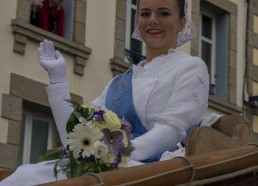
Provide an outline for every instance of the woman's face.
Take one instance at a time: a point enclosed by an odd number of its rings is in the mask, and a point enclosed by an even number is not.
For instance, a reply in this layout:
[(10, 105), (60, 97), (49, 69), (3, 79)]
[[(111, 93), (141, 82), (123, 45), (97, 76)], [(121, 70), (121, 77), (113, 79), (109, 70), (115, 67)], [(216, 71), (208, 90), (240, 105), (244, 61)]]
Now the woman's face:
[(146, 44), (148, 49), (155, 49), (164, 50), (165, 53), (171, 48), (176, 48), (177, 34), (184, 28), (185, 18), (180, 18), (179, 13), (179, 9), (177, 4), (177, 0), (140, 0), (139, 5), (139, 9), (138, 26), (140, 34)]

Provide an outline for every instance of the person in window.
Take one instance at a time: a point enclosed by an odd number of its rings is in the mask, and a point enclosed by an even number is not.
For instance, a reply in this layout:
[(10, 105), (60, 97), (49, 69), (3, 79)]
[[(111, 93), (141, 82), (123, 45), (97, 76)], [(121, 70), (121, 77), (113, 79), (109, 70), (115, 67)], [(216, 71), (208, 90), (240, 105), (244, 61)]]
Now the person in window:
[(63, 0), (33, 0), (31, 3), (31, 24), (32, 24), (48, 31), (55, 33), (60, 36), (64, 36), (64, 10), (62, 6), (62, 4)]
[[(91, 102), (91, 106), (98, 107), (105, 106), (115, 112), (121, 117), (126, 117), (124, 118), (134, 125), (133, 134), (136, 137), (131, 141), (135, 149), (131, 155), (131, 161), (128, 166), (167, 159), (166, 154), (173, 158), (173, 153), (177, 148), (177, 144), (183, 141), (187, 134), (187, 131), (200, 123), (207, 108), (209, 88), (209, 78), (206, 65), (199, 57), (195, 57), (175, 49), (179, 46), (196, 37), (196, 30), (193, 24), (187, 15), (187, 1), (179, 0), (138, 0), (136, 17), (135, 30), (132, 36), (133, 37), (146, 43), (146, 59), (142, 61), (137, 65), (132, 65), (132, 67), (124, 73), (112, 79), (104, 89), (101, 95)], [(65, 74), (65, 60), (60, 52), (55, 49), (51, 41), (45, 40), (39, 44), (38, 53), (40, 63), (44, 69), (48, 72), (50, 79), (50, 84), (46, 89), (49, 101), (63, 146), (66, 146), (66, 123), (70, 114), (73, 110), (69, 103), (64, 100), (70, 98), (69, 91), (69, 86)], [(15, 173), (12, 176), (18, 183), (23, 184), (27, 181), (31, 184), (55, 181), (53, 175), (53, 166), (40, 163), (18, 168), (17, 172), (23, 173)], [(120, 104), (112, 104), (117, 100)], [(172, 156), (170, 156), (167, 152), (171, 152)], [(125, 90), (123, 85), (127, 85)], [(33, 177), (29, 175), (33, 172)], [(124, 82), (122, 85), (120, 79)]]
[(38, 27), (40, 26), (39, 23), (39, 11), (42, 7), (43, 5), (42, 1), (43, 3), (43, 0), (31, 0), (30, 18), (30, 24), (31, 24)]

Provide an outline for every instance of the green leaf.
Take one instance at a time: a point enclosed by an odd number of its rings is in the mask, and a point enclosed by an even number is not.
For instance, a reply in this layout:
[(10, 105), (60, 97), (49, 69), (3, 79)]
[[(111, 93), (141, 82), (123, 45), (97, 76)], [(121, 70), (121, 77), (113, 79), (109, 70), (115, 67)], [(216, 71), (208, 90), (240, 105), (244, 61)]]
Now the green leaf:
[(82, 117), (83, 117), (83, 116), (80, 111), (75, 111), (73, 112), (79, 122), (79, 118)]
[(52, 160), (60, 158), (59, 148), (56, 148), (48, 150), (45, 154), (44, 154), (39, 157), (39, 162), (48, 160)]
[(57, 167), (59, 163), (61, 160), (60, 158), (59, 160), (57, 160), (54, 166), (54, 175), (57, 180), (57, 176), (59, 171), (58, 172)]
[(71, 178), (76, 177), (76, 174), (77, 170), (76, 172), (78, 165), (78, 164), (76, 160), (73, 156), (73, 152), (71, 151), (68, 152), (69, 159), (70, 175)]
[(83, 117), (88, 121), (92, 119), (94, 115), (94, 109), (92, 108), (81, 108), (80, 111), (81, 116)]
[(81, 108), (81, 104), (80, 104), (76, 101), (70, 99), (66, 99), (64, 100), (68, 102), (72, 104), (70, 105), (76, 110), (80, 109)]
[(87, 122), (88, 121), (92, 119), (94, 115), (94, 109), (87, 109), (89, 110), (88, 115), (88, 117), (86, 117)]
[(76, 124), (80, 122), (79, 121), (76, 116), (74, 112), (71, 113), (66, 125), (66, 129), (67, 133), (73, 132), (72, 131), (73, 129)]
[(125, 149), (122, 153), (124, 156), (129, 157), (132, 152), (134, 151), (134, 147), (132, 145), (131, 141), (128, 141), (128, 145), (126, 149), (125, 147)]

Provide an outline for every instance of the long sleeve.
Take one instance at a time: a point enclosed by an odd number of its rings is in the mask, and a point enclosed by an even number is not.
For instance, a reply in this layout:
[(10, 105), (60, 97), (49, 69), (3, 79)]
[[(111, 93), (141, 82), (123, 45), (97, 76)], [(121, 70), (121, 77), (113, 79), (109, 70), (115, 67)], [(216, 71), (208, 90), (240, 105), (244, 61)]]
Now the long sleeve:
[[(154, 68), (146, 70), (146, 74), (140, 74), (140, 80), (134, 77), (133, 80), (133, 100), (137, 114), (148, 131), (148, 132), (132, 141), (135, 150), (132, 154), (131, 158), (135, 160), (143, 160), (166, 151), (171, 151), (175, 150), (177, 143), (181, 142), (186, 136), (186, 131), (193, 126), (199, 124), (207, 108), (209, 84), (207, 69), (205, 63), (198, 58), (188, 57), (186, 61), (182, 60), (176, 64), (166, 63), (160, 64)], [(69, 92), (68, 83), (60, 83), (60, 85), (57, 84), (47, 87), (47, 91), (51, 108), (56, 122), (61, 139), (63, 144), (65, 144), (66, 134), (65, 125), (70, 114), (73, 110), (68, 103), (62, 100), (69, 98)], [(104, 106), (109, 83), (102, 93), (101, 96), (91, 102), (92, 106), (99, 107)], [(147, 82), (145, 78), (150, 79)], [(158, 74), (154, 74), (158, 71)], [(142, 84), (137, 83), (142, 82)]]
[(66, 129), (66, 124), (71, 113), (72, 113), (73, 109), (69, 103), (64, 100), (69, 99), (70, 99), (69, 87), (68, 82), (63, 82), (65, 83), (59, 83), (51, 85), (47, 87), (46, 86), (46, 90), (49, 102), (58, 131), (63, 146), (66, 146), (66, 140), (67, 136)]
[[(186, 136), (186, 131), (193, 126), (199, 124), (207, 108), (208, 94), (208, 75), (206, 65), (198, 58), (190, 58), (191, 60), (187, 62), (179, 62), (182, 64), (168, 64), (171, 66), (173, 65), (173, 69), (168, 67), (162, 69), (165, 69), (159, 77), (159, 79), (149, 96), (146, 106), (145, 105), (146, 111), (144, 115), (144, 124), (149, 130), (147, 133), (133, 140), (132, 142), (135, 148), (131, 158), (135, 160), (143, 160), (166, 151), (170, 151), (175, 150), (176, 144), (182, 141)], [(143, 87), (138, 91), (143, 91), (145, 87)]]
[(175, 147), (177, 143), (177, 136), (176, 129), (175, 131), (172, 127), (166, 126), (158, 125), (143, 135), (131, 141), (133, 145), (134, 149), (133, 153), (131, 155), (131, 159), (136, 160), (138, 161), (147, 159), (154, 156), (166, 151), (169, 151), (176, 150), (170, 147)]

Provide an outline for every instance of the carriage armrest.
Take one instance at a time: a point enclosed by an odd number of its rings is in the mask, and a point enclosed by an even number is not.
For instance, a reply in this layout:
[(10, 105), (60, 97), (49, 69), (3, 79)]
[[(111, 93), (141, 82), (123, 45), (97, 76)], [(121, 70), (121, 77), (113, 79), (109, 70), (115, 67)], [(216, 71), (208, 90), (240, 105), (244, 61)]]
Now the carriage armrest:
[(249, 128), (248, 121), (245, 117), (238, 115), (225, 115), (220, 118), (212, 127), (202, 126), (193, 129), (188, 136), (186, 142), (186, 154), (187, 156), (216, 151), (227, 149), (235, 148), (243, 146), (250, 142), (249, 135)]
[(246, 117), (238, 115), (226, 115), (221, 117), (220, 117), (217, 122), (213, 124), (212, 128), (216, 129), (230, 136), (234, 136), (237, 129), (236, 127), (238, 126), (247, 125), (248, 127), (249, 123), (249, 122)]

